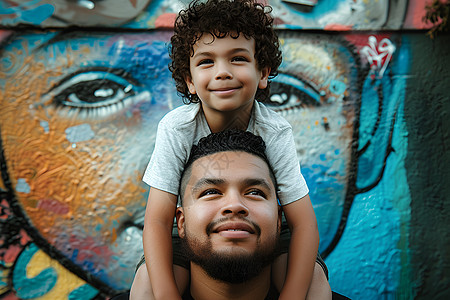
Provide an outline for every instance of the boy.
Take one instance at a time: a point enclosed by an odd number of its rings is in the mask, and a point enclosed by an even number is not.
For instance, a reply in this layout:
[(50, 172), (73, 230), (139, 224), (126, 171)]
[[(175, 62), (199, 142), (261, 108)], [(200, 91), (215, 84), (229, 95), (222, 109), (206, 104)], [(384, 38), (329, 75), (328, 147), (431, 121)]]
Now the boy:
[[(308, 194), (308, 189), (301, 173), (297, 158), (291, 127), (284, 119), (255, 100), (269, 96), (269, 78), (276, 76), (281, 60), (278, 38), (272, 27), (273, 20), (270, 14), (270, 8), (257, 3), (253, 0), (210, 0), (205, 3), (195, 1), (177, 17), (171, 44), (171, 53), (172, 62), (170, 66), (178, 91), (183, 97), (187, 106), (180, 107), (167, 114), (161, 121), (158, 127), (155, 149), (143, 180), (151, 186), (146, 212), (143, 237), (146, 262), (150, 283), (143, 266), (138, 269), (131, 292), (131, 299), (179, 299), (189, 280), (187, 269), (172, 264), (172, 251), (171, 236), (180, 178), (192, 146), (203, 136), (228, 129), (237, 129), (251, 132), (262, 137), (267, 145), (267, 155), (274, 170), (279, 189), (278, 195), (291, 231), (291, 242), (289, 248), (289, 264), (287, 264), (287, 254), (280, 255), (273, 266), (273, 281), (281, 291), (279, 299), (304, 299), (310, 289), (319, 240), (316, 219)], [(308, 298), (314, 297), (309, 293)]]

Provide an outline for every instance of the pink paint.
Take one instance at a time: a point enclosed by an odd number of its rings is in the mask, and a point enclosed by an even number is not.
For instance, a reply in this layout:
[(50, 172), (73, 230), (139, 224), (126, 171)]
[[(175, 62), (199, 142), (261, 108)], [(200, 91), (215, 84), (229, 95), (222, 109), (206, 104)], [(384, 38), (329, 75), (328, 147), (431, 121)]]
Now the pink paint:
[(327, 24), (329, 25), (325, 25), (324, 30), (331, 31), (348, 31), (352, 30), (353, 26), (353, 25), (334, 24)]
[(74, 248), (78, 250), (77, 261), (82, 262), (91, 260), (95, 257), (99, 258), (100, 257), (107, 263), (114, 254), (108, 247), (107, 245), (101, 245), (99, 241), (94, 239), (90, 236), (80, 241), (76, 236), (71, 236), (69, 243)]
[(417, 0), (415, 1), (409, 1), (409, 3), (403, 27), (407, 29), (428, 29), (432, 27), (432, 23), (424, 23), (423, 18), (426, 12), (425, 10), (425, 6), (430, 4), (433, 0)]
[(18, 245), (11, 245), (6, 251), (4, 254), (4, 255), (3, 259), (5, 263), (13, 263), (16, 259), (21, 251), (22, 251), (23, 247)]
[(157, 17), (157, 18), (155, 21), (155, 28), (173, 28), (175, 23), (176, 15), (175, 13), (166, 13)]
[(54, 213), (54, 214), (63, 215), (67, 214), (69, 211), (69, 207), (65, 204), (60, 202), (53, 199), (44, 199), (40, 200), (37, 206), (38, 209), (45, 210)]
[(17, 298), (17, 296), (12, 292), (7, 293), (9, 294), (3, 295), (2, 296), (2, 300), (19, 300), (19, 298)]
[(4, 40), (6, 38), (10, 35), (11, 35), (12, 31), (6, 30), (1, 30), (0, 28), (0, 41)]

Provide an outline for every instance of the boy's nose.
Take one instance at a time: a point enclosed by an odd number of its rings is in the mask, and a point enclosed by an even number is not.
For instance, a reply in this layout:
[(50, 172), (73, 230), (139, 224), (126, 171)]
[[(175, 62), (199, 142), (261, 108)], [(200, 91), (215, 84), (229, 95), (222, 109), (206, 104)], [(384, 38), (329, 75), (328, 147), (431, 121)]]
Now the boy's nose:
[(230, 194), (225, 198), (227, 199), (221, 199), (225, 202), (222, 208), (222, 215), (225, 216), (230, 215), (234, 215), (247, 216), (249, 212), (248, 208), (247, 207), (242, 200), (241, 196), (236, 193), (237, 194)]
[(218, 64), (217, 68), (217, 72), (215, 78), (217, 80), (232, 79), (233, 77), (232, 73), (231, 72), (228, 67), (223, 64)]

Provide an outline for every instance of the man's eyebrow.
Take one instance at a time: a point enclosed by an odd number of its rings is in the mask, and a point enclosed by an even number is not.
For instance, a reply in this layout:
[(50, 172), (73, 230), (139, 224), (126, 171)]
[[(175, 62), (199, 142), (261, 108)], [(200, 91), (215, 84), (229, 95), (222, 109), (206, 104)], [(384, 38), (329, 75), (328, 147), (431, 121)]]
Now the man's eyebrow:
[(271, 191), (274, 190), (267, 180), (262, 178), (247, 178), (249, 179), (245, 179), (243, 183), (246, 185), (244, 186), (261, 186)]
[(208, 178), (204, 177), (196, 181), (192, 188), (192, 194), (196, 194), (199, 190), (206, 186), (217, 186), (225, 183), (225, 181), (224, 179), (216, 178)]

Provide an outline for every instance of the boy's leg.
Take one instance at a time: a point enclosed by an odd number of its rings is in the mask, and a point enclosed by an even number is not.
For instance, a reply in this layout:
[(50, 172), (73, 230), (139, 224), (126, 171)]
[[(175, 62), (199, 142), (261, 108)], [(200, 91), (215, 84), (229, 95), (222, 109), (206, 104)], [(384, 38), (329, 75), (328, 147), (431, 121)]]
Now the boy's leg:
[[(290, 232), (286, 223), (283, 221), (280, 236), (280, 241), (276, 259), (272, 264), (272, 280), (278, 291), (281, 291), (286, 278), (288, 261), (288, 252), (290, 241)], [(332, 299), (331, 289), (328, 280), (328, 270), (322, 258), (321, 258), (319, 254), (317, 256), (312, 279), (307, 295), (307, 299)]]
[[(308, 291), (306, 299), (312, 299), (310, 300), (332, 299), (332, 294), (330, 286), (327, 277), (327, 271), (323, 268), (324, 264), (321, 263), (319, 257), (315, 264), (312, 280)], [(279, 255), (272, 264), (272, 280), (274, 284), (278, 291), (282, 291), (281, 290), (285, 282), (287, 269), (288, 259), (288, 253), (284, 253)]]
[[(131, 287), (130, 294), (130, 300), (150, 300), (154, 299), (153, 291), (152, 291), (150, 279), (147, 270), (145, 262), (138, 267)], [(174, 264), (173, 268), (175, 280), (180, 294), (183, 294), (186, 289), (189, 282), (189, 271), (183, 267)]]
[(130, 300), (154, 300), (153, 292), (151, 286), (150, 280), (145, 263), (144, 263), (139, 266), (137, 270), (131, 287), (130, 294)]
[(325, 274), (325, 271), (321, 265), (316, 261), (315, 265), (312, 279), (307, 295), (306, 299), (312, 299), (310, 300), (321, 299), (332, 299), (332, 294), (330, 286), (327, 278)]
[[(176, 284), (181, 296), (186, 289), (189, 283), (189, 274), (190, 262), (188, 256), (187, 258), (182, 250), (180, 239), (176, 234), (172, 236), (173, 256), (173, 270)], [(135, 275), (130, 292), (130, 300), (139, 300), (143, 299), (150, 300), (154, 299), (153, 293), (145, 262), (145, 258), (143, 254), (142, 257), (137, 266)]]

